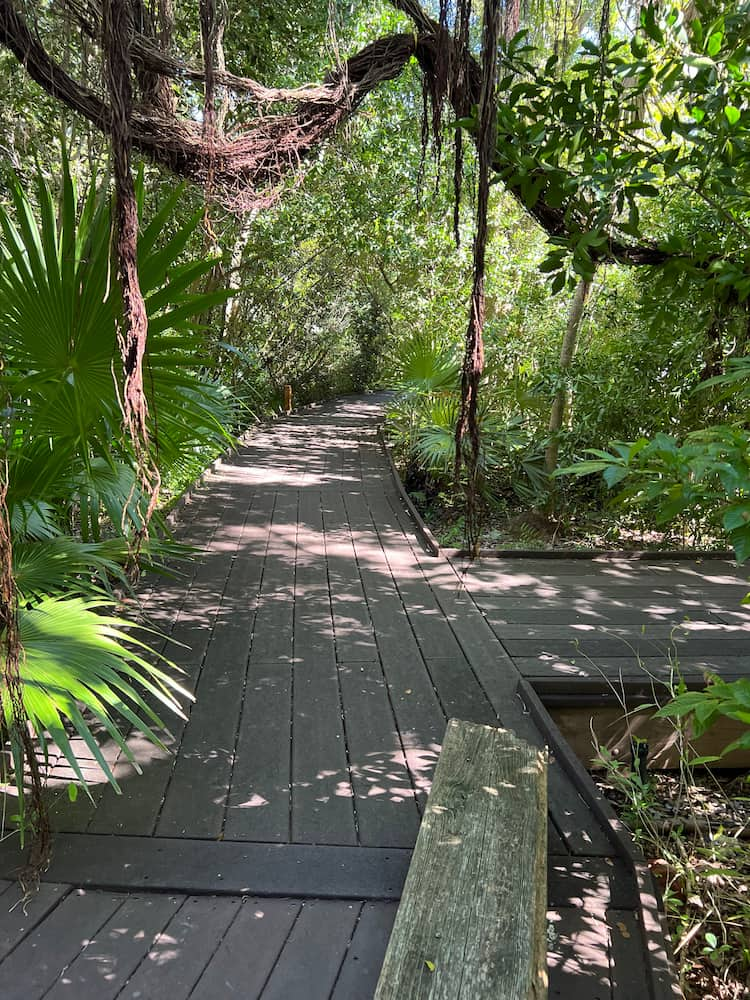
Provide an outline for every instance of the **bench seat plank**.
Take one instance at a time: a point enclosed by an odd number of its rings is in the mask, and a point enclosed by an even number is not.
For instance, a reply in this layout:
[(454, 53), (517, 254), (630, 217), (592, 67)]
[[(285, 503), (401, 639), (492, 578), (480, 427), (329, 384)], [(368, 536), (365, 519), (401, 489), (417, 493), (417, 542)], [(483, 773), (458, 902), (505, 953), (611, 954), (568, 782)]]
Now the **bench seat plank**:
[(546, 996), (546, 763), (544, 755), (508, 731), (451, 719), (446, 735), (374, 1000), (495, 1000), (540, 1000)]

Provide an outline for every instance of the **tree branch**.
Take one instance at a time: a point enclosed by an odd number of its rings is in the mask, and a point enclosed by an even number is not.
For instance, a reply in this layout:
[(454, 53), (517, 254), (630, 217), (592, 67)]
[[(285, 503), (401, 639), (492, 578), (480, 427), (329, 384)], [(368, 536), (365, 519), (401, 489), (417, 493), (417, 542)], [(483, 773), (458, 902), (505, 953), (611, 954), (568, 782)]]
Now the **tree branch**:
[[(267, 206), (276, 199), (285, 176), (298, 171), (303, 160), (353, 114), (367, 95), (377, 86), (400, 75), (410, 58), (415, 55), (426, 78), (432, 81), (445, 60), (458, 60), (455, 38), (423, 9), (418, 0), (390, 0), (393, 6), (408, 16), (415, 25), (416, 34), (389, 35), (372, 43), (331, 71), (320, 85), (291, 89), (274, 89), (216, 68), (215, 83), (248, 95), (257, 105), (292, 104), (292, 109), (284, 114), (260, 115), (249, 130), (217, 141), (209, 150), (199, 124), (187, 118), (169, 114), (162, 106), (142, 107), (134, 111), (131, 124), (133, 146), (155, 162), (182, 176), (204, 184), (210, 170), (213, 194), (231, 208), (244, 211)], [(111, 133), (112, 112), (104, 99), (72, 78), (52, 59), (37, 36), (32, 33), (13, 0), (0, 0), (0, 43), (10, 49), (32, 77), (46, 92), (82, 115), (104, 132)], [(596, 263), (615, 262), (632, 266), (659, 265), (673, 259), (692, 260), (683, 254), (671, 254), (651, 242), (629, 243), (613, 226), (607, 246), (590, 252)], [(155, 39), (137, 31), (132, 44), (132, 58), (144, 71), (170, 78), (204, 82), (203, 70), (184, 65), (159, 48)], [(564, 208), (551, 207), (542, 197), (528, 209), (519, 186), (505, 185), (550, 237), (569, 238), (572, 229)], [(463, 92), (445, 95), (458, 118), (479, 101), (481, 75), (476, 60), (469, 53)], [(96, 39), (100, 38), (100, 0), (64, 0), (84, 30)], [(499, 147), (492, 167), (501, 171), (508, 163)], [(572, 218), (575, 230), (586, 231), (585, 219)]]

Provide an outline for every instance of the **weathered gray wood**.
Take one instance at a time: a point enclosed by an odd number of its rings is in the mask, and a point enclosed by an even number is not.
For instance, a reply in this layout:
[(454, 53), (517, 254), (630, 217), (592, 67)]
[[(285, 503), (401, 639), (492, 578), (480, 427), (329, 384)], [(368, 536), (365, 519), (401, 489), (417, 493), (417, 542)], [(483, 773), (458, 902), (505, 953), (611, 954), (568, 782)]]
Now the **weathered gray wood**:
[(545, 929), (546, 891), (546, 762), (543, 755), (506, 731), (451, 719), (376, 993), (376, 1000), (475, 1000), (479, 997), (497, 997), (506, 1000), (535, 1000), (546, 996)]

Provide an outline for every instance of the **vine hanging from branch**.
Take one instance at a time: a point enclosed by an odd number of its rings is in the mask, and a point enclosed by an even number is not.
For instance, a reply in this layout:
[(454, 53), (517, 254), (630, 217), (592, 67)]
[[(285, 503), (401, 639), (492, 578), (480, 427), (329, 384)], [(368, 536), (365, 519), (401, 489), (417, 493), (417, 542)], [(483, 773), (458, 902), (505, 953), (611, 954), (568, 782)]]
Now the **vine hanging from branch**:
[(110, 127), (115, 194), (115, 212), (117, 273), (122, 299), (122, 313), (118, 321), (118, 340), (122, 358), (124, 379), (121, 397), (123, 421), (133, 447), (142, 488), (148, 502), (143, 525), (135, 545), (142, 538), (158, 501), (160, 478), (158, 467), (150, 456), (148, 426), (148, 406), (144, 386), (143, 372), (148, 332), (147, 312), (139, 281), (137, 261), (138, 237), (138, 209), (131, 167), (131, 138), (130, 125), (133, 101), (131, 75), (130, 47), (133, 31), (132, 7), (128, 0), (103, 0), (103, 47), (107, 87), (110, 99), (111, 121)]
[[(464, 463), (464, 442), (467, 437), (469, 445), (466, 460), (466, 532), (469, 551), (473, 557), (478, 554), (481, 528), (480, 467), (480, 430), (478, 416), (479, 385), (484, 367), (483, 331), (485, 316), (485, 263), (488, 232), (488, 213), (491, 170), (495, 148), (496, 96), (498, 48), (500, 36), (501, 0), (484, 0), (481, 67), (482, 78), (478, 110), (477, 137), (477, 200), (473, 257), (473, 281), (461, 384), (461, 407), (455, 434), (455, 474), (458, 479)], [(471, 0), (462, 0), (469, 5)]]
[[(267, 207), (278, 199), (287, 177), (301, 174), (305, 159), (354, 114), (371, 91), (400, 75), (412, 57), (416, 57), (425, 78), (430, 100), (449, 104), (458, 119), (479, 103), (482, 70), (468, 48), (465, 32), (452, 32), (433, 18), (414, 0), (390, 0), (392, 5), (412, 20), (414, 32), (388, 35), (373, 42), (329, 71), (322, 83), (296, 88), (269, 88), (255, 80), (214, 68), (215, 85), (231, 90), (238, 100), (251, 102), (251, 124), (220, 137), (212, 151), (207, 145), (202, 123), (171, 110), (166, 101), (149, 102), (149, 92), (141, 93), (130, 120), (132, 146), (161, 166), (202, 185), (212, 170), (212, 196), (231, 210), (242, 213)], [(32, 77), (46, 92), (86, 118), (104, 132), (111, 133), (114, 114), (105, 96), (72, 77), (47, 51), (37, 31), (26, 22), (20, 0), (0, 0), (0, 43), (9, 49)], [(204, 69), (181, 62), (162, 47), (164, 32), (145, 21), (132, 35), (130, 54), (138, 75), (151, 74), (179, 83), (204, 83)], [(680, 254), (649, 241), (629, 238), (614, 225), (601, 245), (591, 249), (591, 258), (599, 263), (617, 262), (633, 266), (662, 265)], [(573, 204), (552, 205), (541, 195), (527, 206), (521, 184), (509, 179), (504, 184), (551, 237), (564, 238), (585, 228), (585, 220)], [(101, 44), (103, 27), (101, 0), (59, 0), (62, 7), (87, 35)], [(505, 0), (505, 32), (509, 33), (517, 12), (518, 0)], [(493, 169), (501, 170), (511, 162), (513, 150), (496, 149)], [(457, 66), (465, 66), (463, 86), (448, 86)], [(441, 121), (433, 114), (433, 126)]]

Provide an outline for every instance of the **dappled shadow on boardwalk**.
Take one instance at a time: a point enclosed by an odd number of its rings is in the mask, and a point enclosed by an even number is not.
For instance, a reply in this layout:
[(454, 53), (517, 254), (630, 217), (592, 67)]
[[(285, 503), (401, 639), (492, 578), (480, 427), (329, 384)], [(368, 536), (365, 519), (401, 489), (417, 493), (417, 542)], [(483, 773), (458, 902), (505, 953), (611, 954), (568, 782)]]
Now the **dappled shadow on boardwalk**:
[[(166, 754), (133, 733), (129, 744), (144, 773), (139, 778), (111, 745), (103, 749), (123, 787), (121, 797), (106, 788), (93, 760), (84, 761), (94, 801), (67, 802), (63, 790), (71, 777), (63, 764), (52, 768), (51, 785), (62, 789), (56, 827), (71, 833), (155, 838), (167, 855), (178, 841), (289, 845), (395, 853), (413, 845), (448, 717), (509, 726), (534, 743), (544, 740), (518, 690), (520, 678), (584, 680), (591, 674), (666, 670), (672, 626), (688, 613), (693, 619), (684, 656), (719, 662), (709, 644), (720, 634), (724, 659), (731, 660), (745, 624), (736, 608), (741, 579), (728, 564), (670, 567), (628, 563), (488, 562), (465, 568), (422, 553), (393, 485), (375, 435), (378, 399), (347, 399), (259, 429), (235, 458), (219, 466), (185, 509), (178, 536), (202, 549), (173, 580), (147, 580), (141, 593), (145, 618), (170, 636), (165, 652), (178, 662), (196, 699), (185, 721), (173, 720)], [(144, 929), (134, 981), (159, 982), (161, 972), (193, 960), (191, 920), (205, 921), (211, 962), (181, 995), (217, 995), (212, 971), (239, 983), (252, 963), (286, 970), (285, 992), (272, 971), (252, 995), (306, 997), (315, 960), (322, 963), (320, 997), (371, 996), (372, 975), (355, 978), (355, 967), (377, 969), (392, 918), (392, 904), (366, 898), (315, 909), (311, 902), (272, 900), (262, 912), (276, 915), (266, 924), (231, 894), (212, 909), (204, 897), (178, 894), (158, 933)], [(550, 770), (550, 952), (552, 995), (609, 996), (613, 958), (641, 941), (639, 903), (606, 825), (595, 817), (564, 770), (554, 761)], [(91, 904), (101, 927), (126, 914), (122, 898), (107, 916), (108, 903)], [(258, 933), (258, 952), (235, 946), (235, 927)], [(646, 974), (640, 963), (622, 996), (637, 996)], [(339, 936), (322, 946), (315, 931), (329, 920)], [(104, 951), (91, 968), (109, 969)]]

